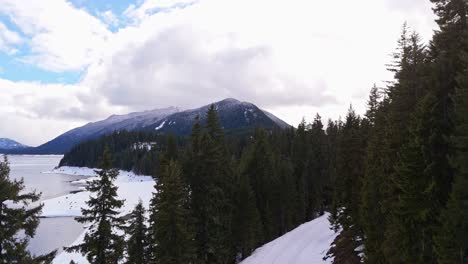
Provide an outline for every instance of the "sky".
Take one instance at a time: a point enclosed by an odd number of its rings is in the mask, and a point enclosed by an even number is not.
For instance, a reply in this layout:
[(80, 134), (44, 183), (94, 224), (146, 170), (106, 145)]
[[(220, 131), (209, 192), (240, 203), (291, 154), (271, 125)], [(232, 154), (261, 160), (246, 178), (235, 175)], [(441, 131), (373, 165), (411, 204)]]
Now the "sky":
[(436, 27), (429, 0), (339, 0), (331, 1), (309, 0), (128, 0), (0, 0), (0, 137), (7, 137), (32, 146), (40, 145), (73, 128), (117, 114), (175, 106), (184, 109), (194, 108), (230, 97), (250, 102), (273, 113), (292, 125), (297, 125), (303, 117), (310, 122), (318, 112), (325, 119), (343, 117), (351, 104), (358, 113), (363, 113), (370, 88), (375, 84), (383, 88), (392, 77), (384, 65), (389, 64), (404, 22), (421, 35), (424, 42), (428, 43)]

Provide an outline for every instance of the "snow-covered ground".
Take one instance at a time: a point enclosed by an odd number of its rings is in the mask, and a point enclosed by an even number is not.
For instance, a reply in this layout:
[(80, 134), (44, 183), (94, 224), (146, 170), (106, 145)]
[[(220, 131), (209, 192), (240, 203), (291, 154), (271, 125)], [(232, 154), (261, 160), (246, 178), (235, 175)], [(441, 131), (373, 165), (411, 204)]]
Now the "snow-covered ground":
[[(335, 238), (337, 234), (330, 229), (330, 225), (327, 218), (328, 213), (320, 217), (302, 225), (282, 236), (259, 248), (249, 257), (240, 263), (243, 264), (304, 264), (331, 263), (331, 259), (324, 261), (323, 259), (330, 245)], [(122, 210), (123, 214), (129, 213), (141, 198), (143, 204), (147, 207), (154, 191), (154, 182), (152, 178), (148, 176), (138, 176), (130, 172), (120, 171), (117, 179), (115, 183), (119, 187), (118, 192), (119, 197), (126, 200)], [(42, 217), (73, 216), (81, 216), (81, 208), (86, 206), (85, 202), (89, 199), (90, 192), (83, 191), (78, 193), (63, 196), (44, 201)], [(88, 176), (72, 183), (84, 186), (86, 182), (97, 178), (93, 168), (62, 167), (51, 171), (57, 173)], [(68, 264), (72, 260), (81, 264), (88, 264), (87, 260), (79, 253), (70, 253), (62, 252), (54, 260), (53, 264)], [(80, 244), (83, 240), (85, 232), (83, 232), (76, 240), (72, 245)]]
[(324, 261), (323, 258), (337, 234), (330, 229), (330, 225), (327, 218), (328, 214), (322, 216), (302, 225), (265, 245), (259, 248), (248, 258), (241, 262), (241, 264), (306, 264), (327, 263), (331, 263), (331, 260)]
[[(118, 186), (118, 195), (120, 199), (125, 199), (125, 203), (121, 210), (123, 216), (130, 213), (141, 198), (144, 205), (148, 208), (150, 200), (154, 191), (154, 180), (149, 176), (139, 176), (131, 172), (123, 171), (119, 171), (119, 175), (114, 183)], [(42, 217), (81, 216), (81, 208), (87, 207), (86, 202), (89, 198), (91, 192), (83, 191), (77, 193), (69, 194), (55, 198), (50, 199), (43, 201), (44, 206), (42, 212)], [(45, 173), (57, 173), (81, 176), (85, 177), (72, 183), (84, 188), (87, 182), (97, 179), (95, 169), (74, 167), (61, 167)], [(72, 259), (76, 262), (81, 264), (88, 263), (81, 254), (61, 252), (56, 258), (53, 263), (60, 264), (68, 264)], [(85, 230), (72, 245), (81, 243), (84, 237)]]

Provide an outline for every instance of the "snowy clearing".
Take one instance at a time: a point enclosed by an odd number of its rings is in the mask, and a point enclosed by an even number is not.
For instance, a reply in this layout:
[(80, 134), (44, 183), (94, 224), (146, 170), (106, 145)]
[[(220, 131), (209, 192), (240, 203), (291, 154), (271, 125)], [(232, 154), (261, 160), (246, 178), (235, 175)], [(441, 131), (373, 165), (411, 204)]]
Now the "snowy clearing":
[(241, 262), (241, 264), (304, 264), (327, 263), (332, 263), (331, 259), (324, 261), (323, 258), (337, 234), (330, 229), (328, 218), (329, 213), (324, 215), (309, 222), (301, 225), (295, 229), (257, 249), (250, 257)]

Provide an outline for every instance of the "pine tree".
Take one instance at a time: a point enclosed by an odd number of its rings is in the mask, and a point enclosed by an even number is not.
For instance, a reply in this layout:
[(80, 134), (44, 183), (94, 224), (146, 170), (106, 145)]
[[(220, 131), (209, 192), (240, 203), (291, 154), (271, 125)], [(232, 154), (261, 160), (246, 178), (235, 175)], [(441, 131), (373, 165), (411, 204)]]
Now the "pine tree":
[[(438, 263), (443, 264), (459, 263), (457, 264), (468, 263), (468, 164), (468, 48), (462, 51), (461, 57), (464, 68), (458, 73), (456, 89), (454, 100), (455, 105), (454, 109), (455, 117), (455, 131), (450, 141), (454, 151), (451, 158), (451, 165), (454, 171), (454, 181), (450, 197), (447, 206), (441, 215), (440, 222), (443, 224), (437, 233), (435, 250), (437, 254)], [(465, 28), (464, 38), (465, 48), (468, 44), (468, 29)]]
[(111, 158), (109, 148), (106, 147), (103, 153), (101, 164), (101, 169), (96, 171), (98, 175), (98, 179), (89, 183), (87, 188), (92, 194), (87, 202), (88, 208), (82, 208), (82, 217), (77, 217), (76, 220), (81, 223), (90, 223), (87, 233), (85, 235), (83, 243), (65, 249), (69, 252), (81, 252), (87, 259), (91, 263), (103, 264), (112, 263), (116, 263), (122, 258), (124, 250), (124, 239), (120, 233), (124, 228), (124, 220), (119, 216), (120, 212), (118, 210), (123, 206), (124, 201), (117, 198), (117, 188), (113, 182), (117, 177), (119, 172), (115, 169), (111, 169)]
[(328, 169), (326, 165), (326, 146), (325, 137), (326, 137), (320, 115), (317, 114), (308, 131), (309, 136), (308, 155), (306, 180), (307, 192), (306, 202), (307, 200), (306, 213), (306, 220), (309, 221), (324, 213), (326, 204), (325, 187), (329, 182), (327, 171)]
[[(47, 255), (38, 257), (34, 257), (26, 250), (30, 238), (34, 237), (36, 229), (39, 223), (39, 215), (42, 209), (42, 205), (30, 207), (31, 203), (38, 201), (40, 198), (40, 193), (33, 192), (25, 193), (24, 190), (25, 189), (23, 180), (11, 180), (9, 176), (10, 172), (8, 159), (5, 155), (0, 163), (0, 253), (0, 263), (48, 263), (55, 257), (55, 251)], [(18, 237), (18, 232), (24, 232), (24, 238)]]
[(255, 195), (251, 187), (248, 175), (238, 173), (235, 186), (233, 223), (233, 240), (235, 244), (235, 248), (237, 255), (236, 257), (237, 261), (241, 260), (250, 255), (257, 246), (263, 241), (261, 220), (260, 219), (260, 215), (256, 206), (256, 202)]
[(382, 230), (385, 226), (385, 216), (381, 208), (381, 204), (383, 200), (383, 180), (388, 170), (386, 164), (389, 150), (388, 141), (385, 133), (388, 104), (387, 100), (380, 102), (377, 88), (374, 86), (371, 90), (366, 117), (371, 125), (369, 142), (367, 150), (366, 166), (361, 194), (361, 200), (360, 215), (364, 233), (365, 263), (384, 263), (384, 256), (382, 250), (382, 245), (384, 240), (384, 236)]
[(294, 200), (295, 210), (294, 216), (293, 220), (295, 225), (302, 223), (307, 219), (306, 215), (307, 199), (308, 196), (307, 189), (306, 177), (308, 173), (307, 169), (308, 153), (308, 136), (306, 128), (306, 123), (304, 119), (303, 119), (296, 130), (292, 146), (292, 161), (294, 165), (294, 176), (296, 188)]
[(396, 180), (396, 186), (399, 194), (395, 209), (392, 216), (392, 220), (387, 230), (386, 237), (386, 256), (390, 263), (431, 263), (435, 261), (432, 254), (432, 241), (434, 221), (437, 203), (433, 194), (434, 188), (432, 171), (427, 168), (427, 158), (430, 154), (430, 143), (431, 130), (434, 126), (434, 119), (430, 116), (430, 111), (436, 103), (436, 98), (429, 94), (422, 102), (413, 120), (409, 141), (402, 149), (399, 161), (396, 168), (397, 177)]
[(126, 229), (128, 237), (128, 240), (126, 241), (128, 258), (126, 263), (131, 264), (143, 264), (148, 263), (149, 259), (149, 250), (148, 229), (146, 225), (146, 219), (145, 215), (146, 211), (143, 205), (141, 199), (132, 212), (129, 219), (130, 225)]
[(176, 161), (171, 160), (162, 170), (161, 182), (156, 185), (157, 190), (154, 194), (151, 204), (150, 227), (150, 238), (152, 246), (151, 259), (151, 263), (163, 264), (194, 263), (195, 257), (193, 243), (193, 235), (190, 218), (189, 203), (189, 194), (188, 189), (181, 176), (181, 169), (179, 165)]
[(232, 216), (233, 206), (232, 202), (233, 192), (233, 172), (226, 148), (223, 129), (220, 126), (217, 112), (213, 104), (207, 111), (206, 123), (203, 129), (196, 118), (191, 137), (191, 149), (187, 155), (191, 160), (185, 163), (184, 171), (187, 175), (190, 184), (191, 196), (191, 206), (195, 222), (195, 235), (197, 262), (202, 263), (226, 263), (234, 258), (234, 251), (233, 244), (231, 239), (232, 235)]
[(336, 178), (333, 180), (335, 185), (333, 206), (336, 207), (336, 212), (330, 219), (335, 228), (341, 227), (343, 230), (333, 243), (335, 245), (329, 250), (328, 254), (335, 257), (335, 263), (346, 263), (347, 259), (353, 263), (361, 260), (356, 249), (361, 245), (362, 233), (362, 226), (360, 220), (361, 186), (364, 173), (365, 150), (367, 140), (365, 136), (366, 132), (361, 129), (361, 118), (357, 116), (354, 110), (350, 107), (341, 131), (339, 137), (339, 143), (337, 151), (336, 170)]
[(255, 142), (250, 151), (245, 153), (244, 160), (244, 165), (242, 169), (242, 173), (248, 176), (255, 194), (257, 207), (259, 211), (263, 228), (263, 234), (266, 241), (270, 241), (279, 235), (280, 226), (279, 228), (278, 212), (279, 208), (278, 191), (279, 184), (278, 177), (275, 171), (274, 159), (270, 144), (267, 138), (266, 131), (262, 129), (257, 129), (255, 136)]

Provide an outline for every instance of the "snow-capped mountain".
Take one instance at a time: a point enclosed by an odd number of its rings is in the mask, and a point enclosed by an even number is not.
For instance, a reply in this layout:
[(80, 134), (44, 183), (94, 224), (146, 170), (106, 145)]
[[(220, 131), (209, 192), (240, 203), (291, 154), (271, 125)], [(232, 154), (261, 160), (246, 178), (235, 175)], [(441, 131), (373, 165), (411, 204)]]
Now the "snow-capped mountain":
[(29, 147), (13, 140), (6, 138), (0, 138), (0, 149), (6, 150), (21, 149), (22, 149)]
[[(213, 103), (218, 112), (221, 125), (227, 132), (257, 127), (271, 128), (276, 127), (284, 128), (290, 126), (280, 119), (269, 113), (260, 109), (252, 103), (238, 101), (238, 100), (230, 98)], [(204, 122), (206, 113), (211, 104), (198, 108), (179, 112), (168, 116), (146, 127), (145, 130), (154, 131), (161, 133), (171, 133), (179, 135), (189, 135), (191, 131), (196, 116), (199, 116), (202, 123)]]
[[(178, 135), (189, 135), (195, 118), (198, 115), (203, 124), (205, 116), (210, 104), (196, 109), (181, 111), (179, 108), (173, 107), (148, 111), (131, 113), (126, 115), (114, 115), (104, 120), (90, 123), (78, 128), (73, 129), (38, 147), (25, 149), (19, 152), (25, 153), (46, 154), (62, 154), (68, 151), (78, 143), (117, 131), (153, 131), (159, 133), (172, 133)], [(228, 132), (241, 130), (258, 127), (263, 127), (269, 129), (276, 127), (282, 128), (289, 127), (289, 125), (272, 114), (262, 110), (253, 104), (246, 102), (241, 102), (235, 99), (230, 98), (217, 102), (213, 103), (218, 110), (221, 126)]]

